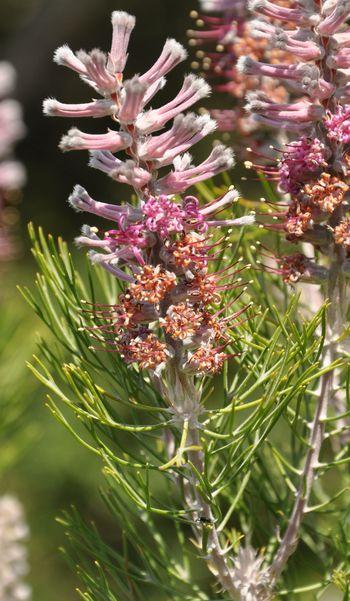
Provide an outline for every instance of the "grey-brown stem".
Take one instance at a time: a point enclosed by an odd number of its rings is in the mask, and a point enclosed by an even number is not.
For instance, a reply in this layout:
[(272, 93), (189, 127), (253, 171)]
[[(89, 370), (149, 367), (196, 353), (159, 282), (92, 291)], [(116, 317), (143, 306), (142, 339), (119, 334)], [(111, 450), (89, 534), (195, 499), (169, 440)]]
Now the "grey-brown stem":
[[(269, 570), (272, 585), (274, 585), (284, 568), (290, 556), (294, 553), (299, 541), (301, 524), (308, 506), (319, 461), (320, 452), (324, 438), (325, 428), (324, 421), (327, 416), (328, 407), (334, 394), (334, 371), (329, 371), (323, 375), (320, 384), (320, 390), (313, 420), (310, 426), (309, 443), (301, 478), (290, 520), (275, 557)], [(344, 308), (343, 287), (344, 289), (343, 278), (341, 271), (342, 263), (342, 257), (335, 251), (330, 270), (330, 276), (328, 285), (327, 296), (331, 302), (328, 317), (327, 333), (324, 350), (322, 367), (326, 367), (334, 361), (337, 355), (337, 346), (335, 339), (341, 328)]]
[[(222, 548), (218, 532), (215, 525), (214, 518), (210, 504), (202, 498), (195, 484), (196, 476), (193, 471), (191, 475), (194, 481), (193, 492), (193, 496), (197, 506), (200, 507), (200, 516), (210, 523), (210, 532), (208, 541), (207, 552), (208, 560), (213, 566), (216, 572), (218, 580), (225, 591), (229, 594), (231, 599), (235, 601), (239, 601), (241, 597), (235, 586), (233, 578), (232, 569), (230, 568), (228, 560)], [(189, 458), (199, 473), (204, 473), (204, 468), (203, 453), (200, 451), (190, 451)], [(199, 437), (197, 429), (192, 429), (189, 434), (190, 443), (194, 445), (199, 445)], [(198, 522), (198, 526), (195, 528), (197, 539), (201, 542), (203, 535), (202, 528), (208, 527)]]

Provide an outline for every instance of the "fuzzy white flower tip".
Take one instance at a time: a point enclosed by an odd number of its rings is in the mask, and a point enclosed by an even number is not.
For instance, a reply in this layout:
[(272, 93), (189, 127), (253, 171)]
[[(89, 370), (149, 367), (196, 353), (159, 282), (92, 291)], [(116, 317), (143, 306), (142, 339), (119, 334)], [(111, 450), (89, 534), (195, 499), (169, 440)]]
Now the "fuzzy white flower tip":
[(175, 171), (180, 172), (184, 171), (192, 166), (192, 156), (191, 154), (187, 152), (174, 158), (173, 164), (175, 169)]
[(135, 16), (131, 15), (124, 11), (113, 11), (111, 17), (111, 21), (113, 26), (120, 27), (129, 31), (132, 31), (135, 26), (136, 20)]
[(76, 58), (73, 52), (67, 44), (65, 44), (55, 50), (53, 58), (54, 62), (62, 66), (66, 65), (72, 58)]
[(235, 163), (235, 159), (233, 150), (218, 143), (214, 148), (211, 154), (211, 158), (217, 161), (221, 165), (228, 169), (232, 167)]
[(238, 197), (239, 199), (240, 193), (235, 189), (230, 189), (225, 195), (222, 200), (223, 201), (225, 200), (227, 203), (232, 202), (234, 202)]
[(70, 151), (78, 146), (79, 146), (81, 140), (80, 135), (81, 131), (77, 128), (71, 128), (67, 133), (67, 134), (63, 136), (59, 144), (59, 148), (64, 152)]
[(203, 98), (209, 96), (211, 93), (211, 87), (202, 77), (198, 77), (194, 74), (190, 74), (185, 76), (184, 83), (185, 86), (192, 89), (194, 93), (196, 93), (199, 98)]
[(240, 56), (236, 64), (236, 67), (239, 73), (248, 74), (249, 74), (251, 70), (255, 63), (255, 61), (249, 56)]
[(170, 38), (166, 40), (163, 50), (169, 52), (173, 58), (179, 62), (184, 61), (187, 57), (188, 54), (185, 48), (178, 42), (174, 39)]
[(55, 116), (57, 110), (58, 102), (56, 99), (52, 98), (48, 98), (43, 101), (43, 113), (47, 116)]
[(203, 137), (210, 134), (211, 133), (217, 129), (217, 122), (208, 115), (203, 115), (198, 118), (198, 123), (203, 133)]
[(255, 223), (255, 219), (256, 220), (254, 215), (245, 215), (247, 216), (243, 216), (234, 220), (234, 223), (238, 225), (251, 225)]
[(84, 201), (89, 198), (89, 196), (86, 190), (80, 185), (76, 185), (68, 199), (68, 202), (71, 207), (77, 211), (82, 211), (84, 208)]
[(127, 80), (124, 81), (124, 87), (126, 91), (132, 94), (144, 94), (148, 88), (147, 84), (141, 81), (139, 76), (135, 74), (131, 79)]
[(248, 2), (248, 6), (249, 10), (253, 11), (257, 11), (262, 9), (266, 7), (266, 1), (264, 0), (249, 0)]

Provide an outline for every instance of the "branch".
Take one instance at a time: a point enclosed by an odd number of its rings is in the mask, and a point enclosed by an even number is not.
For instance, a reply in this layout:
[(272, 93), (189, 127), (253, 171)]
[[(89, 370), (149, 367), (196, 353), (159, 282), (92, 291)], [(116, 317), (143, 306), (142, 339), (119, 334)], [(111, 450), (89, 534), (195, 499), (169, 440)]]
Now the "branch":
[[(310, 498), (315, 477), (315, 472), (318, 466), (320, 452), (324, 438), (325, 427), (324, 420), (327, 415), (327, 410), (332, 392), (333, 378), (333, 372), (330, 371), (323, 375), (321, 382), (321, 388), (314, 418), (310, 427), (309, 448), (306, 458), (290, 521), (274, 560), (270, 568), (270, 575), (273, 586), (284, 568), (289, 558), (294, 552), (298, 544), (300, 528)], [(324, 352), (323, 367), (328, 366), (333, 361), (331, 346)]]

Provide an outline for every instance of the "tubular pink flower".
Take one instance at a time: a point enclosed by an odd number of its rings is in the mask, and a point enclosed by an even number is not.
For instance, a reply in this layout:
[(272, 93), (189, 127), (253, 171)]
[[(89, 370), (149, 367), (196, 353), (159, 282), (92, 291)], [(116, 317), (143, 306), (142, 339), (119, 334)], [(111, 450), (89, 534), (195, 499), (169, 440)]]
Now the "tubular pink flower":
[(179, 156), (174, 162), (175, 170), (159, 180), (157, 186), (158, 192), (162, 194), (174, 194), (185, 191), (190, 186), (198, 182), (212, 177), (223, 171), (231, 168), (234, 163), (233, 151), (218, 144), (213, 150), (207, 159), (197, 167), (193, 167), (190, 163), (191, 157), (185, 155), (178, 160)]
[(294, 56), (306, 61), (310, 61), (322, 59), (325, 53), (324, 49), (313, 39), (307, 30), (298, 29), (297, 33), (289, 35), (282, 30), (276, 30), (276, 32), (273, 36), (272, 42), (273, 46), (279, 49), (290, 53)]
[(115, 77), (108, 71), (106, 66), (107, 58), (104, 52), (98, 49), (95, 49), (88, 53), (82, 50), (77, 53), (77, 57), (85, 67), (86, 73), (81, 75), (83, 80), (97, 91), (103, 96), (107, 96), (115, 92), (118, 86), (118, 82)]
[(251, 11), (256, 12), (276, 20), (281, 21), (293, 22), (298, 25), (313, 24), (317, 24), (319, 19), (316, 11), (306, 9), (300, 5), (296, 8), (287, 8), (273, 3), (268, 0), (251, 0), (249, 3), (249, 7)]
[(89, 165), (104, 172), (112, 178), (121, 183), (124, 183), (134, 187), (139, 190), (140, 189), (150, 182), (152, 175), (146, 170), (138, 166), (134, 160), (128, 160), (124, 162), (118, 159), (108, 152), (91, 152)]
[(116, 151), (124, 149), (130, 146), (132, 142), (131, 136), (125, 132), (118, 132), (110, 130), (105, 134), (88, 134), (76, 128), (72, 128), (67, 135), (63, 137), (60, 143), (60, 147), (62, 151), (81, 150), (103, 150)]
[(143, 134), (148, 134), (160, 129), (171, 119), (194, 104), (202, 98), (209, 95), (210, 91), (209, 85), (202, 79), (191, 74), (185, 77), (182, 88), (176, 97), (172, 100), (158, 109), (150, 110), (140, 115), (136, 122), (137, 129)]
[(204, 216), (208, 215), (212, 213), (216, 213), (219, 209), (221, 210), (225, 207), (238, 199), (239, 195), (237, 190), (233, 189), (228, 191), (223, 197), (212, 202), (200, 209), (200, 213)]
[(303, 63), (288, 65), (268, 64), (253, 60), (248, 56), (242, 56), (237, 63), (237, 68), (240, 73), (247, 75), (263, 77), (263, 76), (294, 81), (300, 86), (302, 91), (314, 97), (318, 97), (323, 99), (331, 96), (334, 91), (334, 86), (320, 77), (320, 73), (319, 68), (315, 65)]
[[(113, 253), (111, 255), (107, 255), (90, 250), (88, 254), (90, 261), (94, 264), (100, 265), (114, 276), (122, 281), (127, 282), (133, 282), (134, 280), (133, 276), (128, 275), (127, 273), (117, 266), (119, 259), (118, 257), (115, 257)], [(82, 239), (78, 238), (77, 243)]]
[(75, 210), (80, 211), (88, 212), (113, 221), (123, 222), (125, 220), (132, 222), (137, 221), (142, 217), (142, 211), (128, 204), (122, 206), (99, 202), (92, 199), (86, 190), (82, 186), (78, 185), (74, 187), (72, 194), (69, 197), (68, 202)]
[(192, 146), (216, 129), (216, 123), (207, 115), (197, 116), (193, 113), (189, 113), (185, 115), (181, 114), (176, 116), (171, 129), (163, 134), (156, 136), (149, 136), (146, 141), (141, 143), (138, 150), (140, 158), (145, 161), (154, 161), (157, 167), (159, 167), (171, 164), (176, 156), (186, 151)]
[(174, 68), (178, 64), (186, 59), (187, 55), (185, 48), (174, 39), (168, 39), (165, 43), (161, 54), (152, 67), (140, 77), (140, 81), (149, 85), (154, 83)]
[(208, 220), (207, 223), (208, 227), (221, 227), (242, 226), (251, 225), (255, 223), (255, 215), (247, 215), (239, 218), (231, 219), (212, 220)]
[(132, 79), (124, 82), (124, 90), (125, 94), (118, 114), (118, 118), (121, 123), (131, 124), (135, 122), (139, 113), (141, 112), (143, 104), (144, 97), (147, 90), (147, 84), (143, 83), (138, 76), (134, 76)]
[(67, 67), (75, 71), (81, 75), (87, 75), (87, 69), (83, 63), (74, 53), (69, 47), (69, 46), (65, 44), (55, 50), (53, 59), (58, 65)]
[(291, 104), (283, 104), (271, 102), (265, 95), (254, 92), (247, 95), (248, 104), (247, 102), (246, 110), (253, 112), (258, 120), (264, 123), (285, 129), (296, 130), (312, 126), (314, 121), (321, 119), (325, 111), (322, 106), (305, 101), (296, 102)]
[(147, 185), (150, 181), (152, 176), (149, 172), (142, 168), (138, 166), (136, 162), (132, 160), (128, 160), (124, 162), (120, 162), (116, 168), (112, 170), (109, 174), (112, 178), (121, 183), (127, 184), (137, 189), (140, 189)]
[(90, 154), (89, 166), (93, 168), (98, 169), (110, 176), (112, 170), (116, 169), (121, 163), (121, 160), (115, 157), (111, 152), (107, 151), (91, 151)]
[(112, 73), (117, 74), (123, 72), (127, 61), (128, 56), (127, 52), (130, 36), (135, 26), (135, 18), (127, 13), (122, 11), (114, 11), (111, 16), (111, 20), (113, 28), (112, 44), (108, 59), (108, 70)]
[(338, 48), (337, 49), (350, 46), (350, 35), (349, 31), (345, 31), (341, 32), (338, 32), (333, 35), (329, 41), (330, 45), (331, 50)]
[(146, 106), (159, 91), (164, 87), (166, 83), (166, 79), (165, 77), (161, 77), (148, 87), (144, 95), (142, 105), (142, 109)]
[(111, 100), (95, 100), (89, 103), (69, 104), (62, 103), (53, 98), (49, 98), (43, 101), (43, 113), (48, 116), (71, 117), (90, 117), (97, 118), (115, 114), (117, 111), (117, 105)]
[(342, 48), (337, 52), (328, 56), (326, 63), (329, 68), (334, 69), (346, 69), (350, 67), (350, 48)]
[(335, 33), (336, 33), (340, 26), (349, 18), (350, 14), (350, 4), (349, 0), (339, 0), (335, 5), (333, 10), (319, 23), (318, 28), (318, 32), (323, 36), (330, 36)]

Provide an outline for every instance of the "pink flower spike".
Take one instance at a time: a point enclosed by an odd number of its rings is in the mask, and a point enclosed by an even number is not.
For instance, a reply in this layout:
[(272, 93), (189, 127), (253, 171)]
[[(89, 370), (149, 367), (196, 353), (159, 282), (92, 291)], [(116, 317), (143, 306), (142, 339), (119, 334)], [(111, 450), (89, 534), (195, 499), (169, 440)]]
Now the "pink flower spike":
[(132, 142), (131, 136), (125, 132), (118, 132), (110, 130), (105, 134), (90, 134), (83, 132), (76, 128), (72, 128), (67, 135), (63, 137), (59, 145), (62, 151), (81, 150), (107, 150), (115, 152), (126, 148), (130, 146)]
[(174, 39), (168, 39), (165, 43), (161, 54), (154, 64), (147, 72), (140, 76), (140, 80), (148, 85), (152, 84), (160, 78), (167, 74), (170, 71), (178, 64), (186, 59), (187, 53), (184, 47)]
[(144, 96), (147, 89), (147, 84), (141, 82), (139, 76), (135, 76), (131, 80), (124, 81), (124, 89), (125, 93), (122, 104), (118, 114), (118, 118), (121, 123), (131, 124), (135, 122), (138, 115), (142, 109)]
[(114, 11), (112, 14), (111, 20), (113, 28), (113, 33), (111, 49), (109, 54), (108, 63), (108, 69), (112, 74), (122, 73), (124, 70), (128, 56), (127, 51), (130, 37), (135, 25), (135, 17), (123, 11)]
[(71, 104), (62, 103), (53, 98), (49, 98), (43, 101), (43, 113), (48, 116), (71, 117), (92, 117), (96, 118), (115, 114), (117, 111), (117, 107), (112, 100), (95, 100), (89, 103)]

